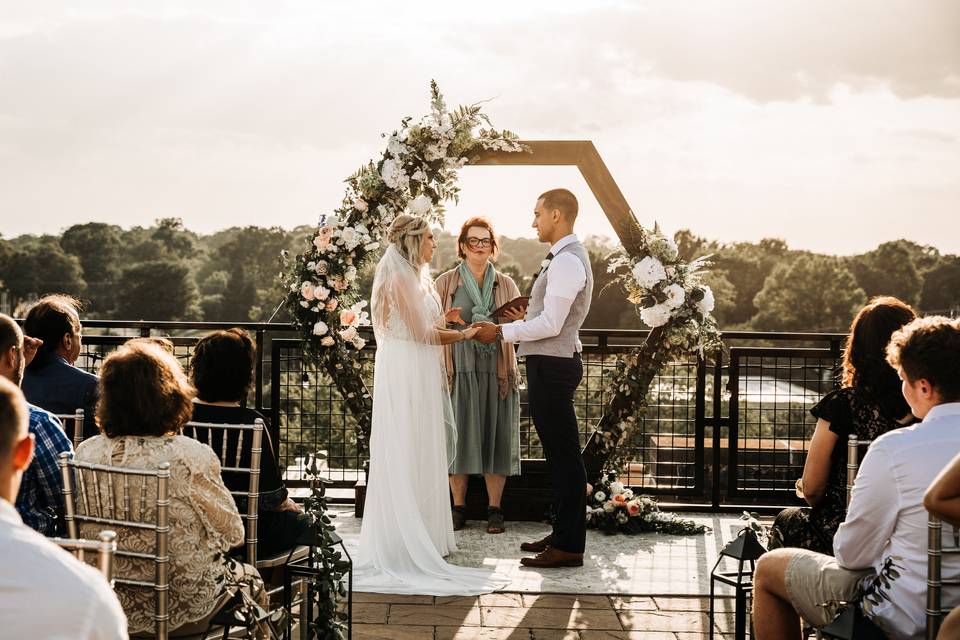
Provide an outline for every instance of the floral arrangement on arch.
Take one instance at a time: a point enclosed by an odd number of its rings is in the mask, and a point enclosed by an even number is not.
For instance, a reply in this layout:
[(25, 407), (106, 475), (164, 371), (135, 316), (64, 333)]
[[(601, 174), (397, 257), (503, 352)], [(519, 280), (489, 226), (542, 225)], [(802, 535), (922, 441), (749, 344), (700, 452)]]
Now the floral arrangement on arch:
[(618, 357), (605, 390), (608, 406), (596, 429), (594, 438), (588, 443), (585, 457), (608, 469), (616, 468), (621, 461), (614, 454), (616, 446), (626, 433), (634, 427), (646, 408), (648, 391), (654, 379), (667, 363), (693, 354), (704, 357), (707, 352), (721, 348), (722, 344), (717, 323), (711, 314), (715, 301), (711, 288), (702, 281), (705, 271), (709, 266), (709, 256), (687, 262), (679, 253), (675, 242), (663, 234), (658, 225), (651, 232), (645, 229), (631, 216), (628, 224), (621, 227), (622, 248), (612, 256), (608, 264), (608, 271), (617, 275), (611, 284), (619, 284), (625, 292), (628, 300), (636, 306), (641, 321), (652, 330), (642, 346)]
[(513, 132), (495, 130), (479, 105), (463, 106), (449, 111), (436, 83), (431, 81), (431, 112), (420, 119), (404, 118), (399, 129), (385, 137), (387, 144), (379, 159), (369, 161), (346, 180), (346, 190), (339, 207), (321, 217), (316, 232), (306, 239), (304, 251), (292, 257), (285, 252), (281, 256), (282, 271), (280, 278), (285, 292), (284, 305), (303, 338), (305, 352), (326, 368), (358, 422), (358, 443), (362, 450), (369, 435), (369, 395), (359, 375), (360, 363), (355, 354), (367, 344), (359, 330), (370, 323), (365, 301), (358, 299), (354, 286), (363, 267), (378, 256), (387, 228), (396, 216), (404, 212), (424, 217), (433, 222), (442, 222), (445, 202), (458, 200), (457, 171), (485, 151), (519, 152), (526, 150)]
[(594, 528), (611, 534), (616, 533), (634, 534), (648, 532), (656, 532), (679, 535), (694, 535), (708, 531), (709, 527), (662, 512), (653, 498), (644, 495), (638, 496), (629, 488), (617, 480), (616, 473), (605, 473), (589, 497), (586, 512), (586, 521), (588, 528)]

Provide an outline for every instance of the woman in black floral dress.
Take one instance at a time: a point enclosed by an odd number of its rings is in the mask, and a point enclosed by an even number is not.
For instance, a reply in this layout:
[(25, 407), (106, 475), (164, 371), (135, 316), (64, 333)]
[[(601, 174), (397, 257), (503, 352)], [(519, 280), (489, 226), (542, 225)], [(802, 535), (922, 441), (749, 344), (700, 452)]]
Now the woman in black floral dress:
[(832, 555), (834, 535), (846, 514), (846, 473), (848, 436), (855, 433), (860, 440), (872, 440), (893, 429), (911, 424), (914, 420), (900, 390), (901, 383), (896, 372), (885, 362), (885, 348), (893, 332), (914, 319), (915, 313), (910, 306), (893, 297), (878, 297), (871, 300), (857, 315), (852, 323), (843, 358), (842, 387), (829, 393), (810, 410), (818, 421), (809, 446), (802, 479), (797, 482), (797, 493), (810, 506), (786, 508), (775, 518), (770, 537), (770, 547), (798, 547)]

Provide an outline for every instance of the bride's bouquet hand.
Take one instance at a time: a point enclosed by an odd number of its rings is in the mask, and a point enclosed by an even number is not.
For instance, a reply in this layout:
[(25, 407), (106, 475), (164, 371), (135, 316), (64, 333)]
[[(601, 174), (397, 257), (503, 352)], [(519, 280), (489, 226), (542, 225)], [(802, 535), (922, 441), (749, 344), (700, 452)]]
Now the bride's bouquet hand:
[(480, 328), (475, 326), (471, 326), (463, 330), (463, 335), (466, 340), (472, 340), (476, 335), (479, 332)]

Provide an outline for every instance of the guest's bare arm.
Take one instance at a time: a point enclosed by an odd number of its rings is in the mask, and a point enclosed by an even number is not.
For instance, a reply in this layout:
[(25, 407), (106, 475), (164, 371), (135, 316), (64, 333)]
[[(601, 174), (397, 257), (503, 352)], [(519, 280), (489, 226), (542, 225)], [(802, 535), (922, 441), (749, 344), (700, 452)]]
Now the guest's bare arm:
[(958, 455), (941, 471), (928, 488), (924, 496), (924, 505), (926, 509), (943, 520), (955, 526), (960, 526), (960, 455)]
[(838, 439), (837, 435), (830, 430), (830, 422), (819, 418), (809, 446), (800, 486), (805, 501), (812, 507), (819, 503), (825, 495), (830, 469), (831, 456)]

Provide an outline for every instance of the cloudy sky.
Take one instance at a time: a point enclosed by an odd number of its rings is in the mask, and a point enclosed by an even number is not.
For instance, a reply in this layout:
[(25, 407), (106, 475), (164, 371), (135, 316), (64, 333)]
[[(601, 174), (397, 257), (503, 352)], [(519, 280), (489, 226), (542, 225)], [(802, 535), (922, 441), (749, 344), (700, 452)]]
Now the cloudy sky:
[[(0, 1), (0, 234), (56, 232), (74, 223), (97, 220), (129, 226), (168, 216), (181, 217), (190, 228), (205, 232), (233, 225), (310, 223), (342, 197), (342, 179), (383, 148), (380, 133), (392, 131), (402, 117), (426, 112), (429, 79), (436, 78), (451, 104), (484, 100), (494, 123), (530, 139), (593, 139), (640, 220), (728, 241), (780, 236), (796, 247), (839, 253), (859, 252), (902, 236), (960, 253), (960, 2), (915, 0), (646, 2), (490, 0), (484, 3), (100, 0), (68, 3)], [(527, 234), (534, 197), (547, 187), (570, 186), (582, 197), (581, 233), (612, 233), (585, 184), (574, 169), (480, 167), (463, 170), (461, 204), (447, 216), (451, 226), (471, 214), (486, 214), (508, 235)]]

